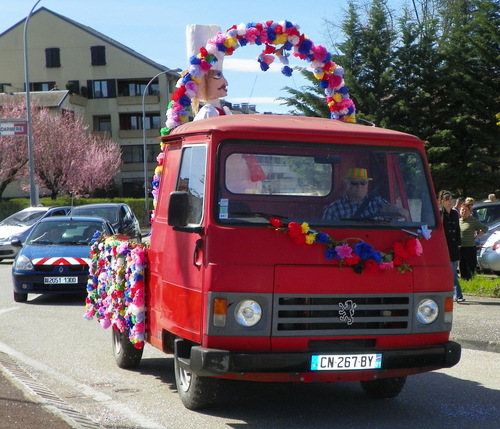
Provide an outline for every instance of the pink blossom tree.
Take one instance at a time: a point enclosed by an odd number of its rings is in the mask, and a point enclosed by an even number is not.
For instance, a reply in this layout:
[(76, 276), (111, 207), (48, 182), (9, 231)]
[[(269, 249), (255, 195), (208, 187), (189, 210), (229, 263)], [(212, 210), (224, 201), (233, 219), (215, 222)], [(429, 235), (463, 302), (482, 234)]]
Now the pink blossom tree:
[[(114, 183), (114, 178), (121, 165), (121, 149), (117, 143), (108, 138), (100, 137), (90, 132), (82, 116), (69, 111), (51, 111), (47, 108), (34, 107), (32, 109), (32, 126), (34, 161), (34, 176), (42, 194), (49, 194), (53, 200), (59, 195), (71, 193), (80, 196), (86, 196), (98, 189), (106, 189)], [(27, 174), (27, 169), (17, 171), (15, 178)], [(6, 153), (6, 143), (0, 142), (0, 152)], [(27, 150), (23, 149), (24, 166), (27, 162)], [(26, 137), (20, 146), (27, 147)], [(24, 113), (17, 116), (24, 117)]]
[[(0, 197), (10, 183), (14, 181), (23, 170), (28, 162), (26, 138), (21, 136), (0, 136)], [(25, 109), (17, 103), (13, 103), (0, 106), (0, 116), (3, 119), (20, 119), (25, 117)]]

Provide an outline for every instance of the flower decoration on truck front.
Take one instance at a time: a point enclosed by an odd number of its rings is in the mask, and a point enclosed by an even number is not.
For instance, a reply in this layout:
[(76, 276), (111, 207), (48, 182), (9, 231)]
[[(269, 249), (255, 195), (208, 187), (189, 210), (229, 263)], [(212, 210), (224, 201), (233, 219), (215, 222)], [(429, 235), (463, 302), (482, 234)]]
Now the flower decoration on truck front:
[(307, 222), (302, 223), (290, 222), (286, 227), (279, 218), (274, 217), (269, 220), (271, 225), (275, 230), (284, 232), (298, 244), (321, 244), (325, 246), (324, 256), (331, 261), (339, 261), (339, 267), (346, 266), (353, 268), (356, 273), (381, 271), (395, 269), (401, 273), (412, 270), (411, 266), (407, 264), (406, 260), (414, 256), (420, 256), (423, 251), (419, 238), (423, 237), (429, 240), (430, 232), (425, 225), (415, 233), (407, 231), (410, 235), (401, 241), (394, 243), (393, 247), (389, 252), (385, 253), (377, 250), (359, 238), (347, 238), (341, 241), (336, 240), (327, 234), (310, 228)]
[(129, 241), (127, 236), (113, 236), (109, 237), (101, 237), (92, 245), (90, 254), (91, 258), (87, 288), (86, 309), (84, 317), (89, 320), (95, 316), (104, 329), (111, 327), (127, 334), (132, 344), (139, 349), (144, 346), (145, 334), (145, 310), (144, 281), (146, 261), (146, 247), (142, 244)]

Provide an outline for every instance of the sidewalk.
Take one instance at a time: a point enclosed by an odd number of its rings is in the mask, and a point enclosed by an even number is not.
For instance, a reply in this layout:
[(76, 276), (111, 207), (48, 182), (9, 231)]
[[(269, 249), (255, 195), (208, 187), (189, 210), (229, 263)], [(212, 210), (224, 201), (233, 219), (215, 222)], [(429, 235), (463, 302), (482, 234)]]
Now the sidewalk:
[(463, 348), (467, 348), (500, 353), (500, 298), (491, 298), (465, 295), (466, 301), (459, 304), (454, 304), (454, 308), (453, 325), (451, 335), (451, 339), (461, 344)]
[[(75, 420), (75, 425), (70, 424), (71, 418), (67, 421), (49, 410), (51, 402), (27, 392), (26, 387), (19, 381), (4, 372), (0, 360), (0, 403), (1, 429), (33, 428), (68, 429), (81, 427)], [(461, 344), (463, 348), (473, 349), (500, 353), (500, 298), (488, 298), (466, 295), (466, 302), (454, 305), (454, 318), (451, 339)], [(94, 427), (91, 422), (84, 427)], [(101, 426), (95, 424), (96, 428)]]

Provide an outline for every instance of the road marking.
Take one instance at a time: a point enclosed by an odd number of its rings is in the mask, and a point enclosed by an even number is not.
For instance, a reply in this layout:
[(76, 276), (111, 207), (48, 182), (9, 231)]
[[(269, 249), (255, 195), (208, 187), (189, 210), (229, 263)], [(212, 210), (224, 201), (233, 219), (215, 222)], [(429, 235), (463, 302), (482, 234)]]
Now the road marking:
[(12, 308), (0, 309), (0, 316), (5, 313), (7, 313), (14, 310), (17, 310), (21, 307), (10, 307)]
[[(137, 428), (160, 429), (166, 429), (165, 426), (151, 420), (146, 416), (140, 414), (130, 410), (130, 406), (121, 403), (114, 400), (109, 396), (94, 389), (90, 386), (79, 382), (72, 378), (64, 375), (58, 371), (13, 349), (4, 343), (0, 342), (0, 356), (2, 352), (7, 355), (12, 359), (46, 374), (46, 375), (78, 390), (86, 397), (98, 403), (102, 406), (112, 410), (119, 416), (128, 421), (131, 425), (135, 424)], [(0, 365), (2, 364), (0, 359)]]

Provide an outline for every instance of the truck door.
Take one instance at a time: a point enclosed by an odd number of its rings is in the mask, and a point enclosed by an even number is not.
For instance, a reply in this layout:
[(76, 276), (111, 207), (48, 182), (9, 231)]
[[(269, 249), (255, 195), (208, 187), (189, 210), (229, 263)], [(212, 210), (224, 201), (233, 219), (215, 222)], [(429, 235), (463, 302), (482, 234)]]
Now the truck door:
[(174, 227), (167, 225), (168, 220), (163, 217), (169, 211), (164, 205), (160, 203), (158, 218), (153, 227), (155, 231), (161, 228), (163, 232), (159, 234), (163, 243), (155, 243), (154, 247), (161, 246), (163, 250), (161, 254), (161, 276), (162, 326), (175, 334), (194, 341), (200, 341), (202, 313), (202, 291), (204, 271), (202, 262), (203, 256), (203, 240), (202, 225), (204, 217), (204, 205), (206, 180), (206, 167), (207, 149), (205, 145), (186, 145), (182, 149), (177, 177), (166, 181), (165, 185), (172, 184), (161, 189), (163, 202), (167, 202), (172, 191), (186, 194), (189, 204), (187, 223), (184, 227)]

